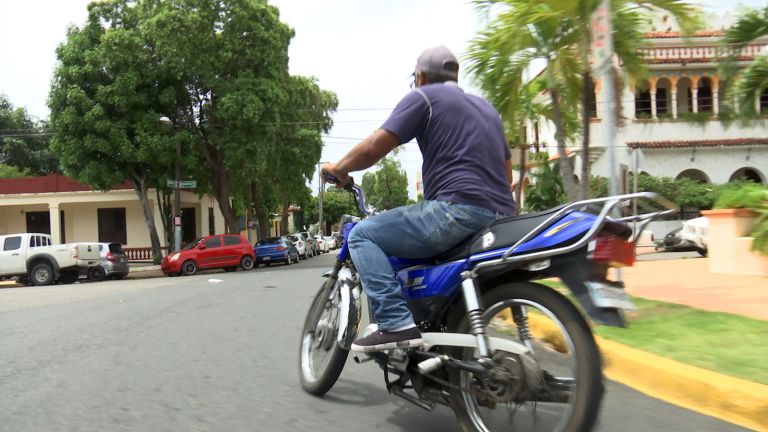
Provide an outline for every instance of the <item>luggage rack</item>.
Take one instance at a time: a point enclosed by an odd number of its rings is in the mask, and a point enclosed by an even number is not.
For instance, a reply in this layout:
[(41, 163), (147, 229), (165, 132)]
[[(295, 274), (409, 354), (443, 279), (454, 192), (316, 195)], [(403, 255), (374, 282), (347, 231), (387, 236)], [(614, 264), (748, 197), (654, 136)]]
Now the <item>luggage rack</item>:
[[(631, 243), (636, 245), (645, 227), (653, 220), (661, 216), (674, 213), (679, 210), (676, 205), (654, 192), (640, 192), (636, 193), (578, 201), (567, 205), (548, 218), (510, 247), (506, 251), (499, 259), (487, 261), (477, 264), (471, 272), (475, 272), (482, 268), (531, 261), (571, 252), (585, 246), (601, 230), (608, 220), (621, 223), (637, 222)], [(572, 244), (558, 248), (512, 256), (519, 247), (541, 233), (566, 214), (576, 210), (585, 210), (599, 205), (600, 209), (596, 220), (591, 227), (579, 240)], [(626, 206), (634, 200), (645, 199), (663, 207), (663, 209), (619, 218), (610, 218), (609, 214), (619, 205)]]

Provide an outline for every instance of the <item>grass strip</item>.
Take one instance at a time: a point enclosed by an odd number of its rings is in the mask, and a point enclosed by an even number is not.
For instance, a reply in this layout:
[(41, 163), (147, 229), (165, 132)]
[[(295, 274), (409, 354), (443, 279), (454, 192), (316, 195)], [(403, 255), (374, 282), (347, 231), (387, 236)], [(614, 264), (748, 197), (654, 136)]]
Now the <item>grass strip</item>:
[[(638, 310), (626, 312), (629, 328), (620, 328), (596, 325), (593, 330), (597, 335), (625, 345), (701, 368), (763, 384), (768, 384), (768, 321), (749, 318), (733, 314), (700, 310), (688, 306), (635, 297), (631, 297)], [(567, 291), (560, 282), (544, 281), (546, 285), (562, 291)]]

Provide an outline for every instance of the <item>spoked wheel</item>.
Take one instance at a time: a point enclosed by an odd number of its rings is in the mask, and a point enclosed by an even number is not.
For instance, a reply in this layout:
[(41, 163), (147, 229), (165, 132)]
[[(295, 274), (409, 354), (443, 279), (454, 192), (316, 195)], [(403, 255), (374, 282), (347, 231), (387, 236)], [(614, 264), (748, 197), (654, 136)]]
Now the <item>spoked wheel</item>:
[(307, 316), (302, 333), (299, 369), (302, 387), (309, 393), (317, 396), (321, 396), (331, 389), (340, 375), (345, 364), (348, 352), (337, 343), (337, 336), (340, 330), (340, 306), (341, 298), (339, 289), (334, 290), (323, 286), (314, 299)]
[[(456, 410), (457, 418), (465, 431), (481, 431), (486, 432), (520, 430), (539, 432), (579, 432), (591, 430), (596, 421), (603, 392), (601, 361), (595, 341), (585, 320), (567, 298), (548, 287), (533, 283), (519, 283), (495, 287), (483, 296), (482, 301), (486, 309), (484, 316), (488, 336), (504, 338), (526, 345), (532, 353), (524, 355), (498, 351), (491, 353), (495, 364), (488, 377), (477, 377), (466, 371), (453, 371), (451, 378), (460, 407)], [(462, 358), (468, 361), (477, 359), (478, 353), (473, 349), (463, 349)], [(459, 326), (459, 331), (468, 332), (469, 326), (466, 317)]]

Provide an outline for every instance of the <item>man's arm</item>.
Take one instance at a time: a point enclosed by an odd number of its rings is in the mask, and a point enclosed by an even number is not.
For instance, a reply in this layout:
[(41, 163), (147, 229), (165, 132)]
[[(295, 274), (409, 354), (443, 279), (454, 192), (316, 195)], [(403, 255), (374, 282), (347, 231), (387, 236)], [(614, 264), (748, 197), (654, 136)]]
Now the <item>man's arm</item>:
[(513, 183), (513, 178), (512, 163), (511, 158), (505, 160), (506, 173), (508, 180), (508, 184), (509, 184), (511, 188)]
[(359, 143), (344, 156), (339, 162), (324, 164), (322, 169), (332, 174), (339, 180), (341, 185), (346, 185), (349, 181), (348, 173), (365, 169), (370, 167), (384, 157), (400, 143), (399, 137), (384, 129), (379, 129)]

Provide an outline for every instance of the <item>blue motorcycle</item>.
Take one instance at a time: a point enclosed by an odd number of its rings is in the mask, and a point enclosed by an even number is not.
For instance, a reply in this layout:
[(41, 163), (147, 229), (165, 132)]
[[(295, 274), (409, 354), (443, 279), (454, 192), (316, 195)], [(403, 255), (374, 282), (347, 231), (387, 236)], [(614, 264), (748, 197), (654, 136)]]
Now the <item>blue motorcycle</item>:
[[(373, 361), (382, 368), (387, 391), (429, 411), (441, 404), (453, 410), (464, 431), (506, 431), (511, 430), (584, 432), (594, 428), (604, 390), (600, 354), (585, 316), (601, 325), (626, 326), (623, 310), (634, 308), (620, 282), (612, 281), (612, 269), (634, 264), (636, 243), (648, 222), (676, 210), (674, 205), (654, 193), (645, 192), (576, 202), (546, 211), (499, 219), (455, 248), (429, 259), (389, 258), (405, 297), (422, 334), (423, 348), (399, 349), (353, 357), (357, 363)], [(300, 378), (304, 390), (320, 397), (333, 388), (346, 362), (350, 346), (356, 338), (362, 318), (363, 299), (360, 281), (345, 240), (334, 267), (323, 276), (328, 277), (313, 300), (303, 328), (300, 351)], [(347, 188), (354, 195), (362, 214), (370, 215), (362, 188), (351, 183)], [(649, 210), (639, 215), (619, 217), (631, 201), (649, 204)], [(360, 218), (346, 215), (340, 220), (345, 239)], [(373, 323), (362, 330), (362, 337), (377, 330)]]

